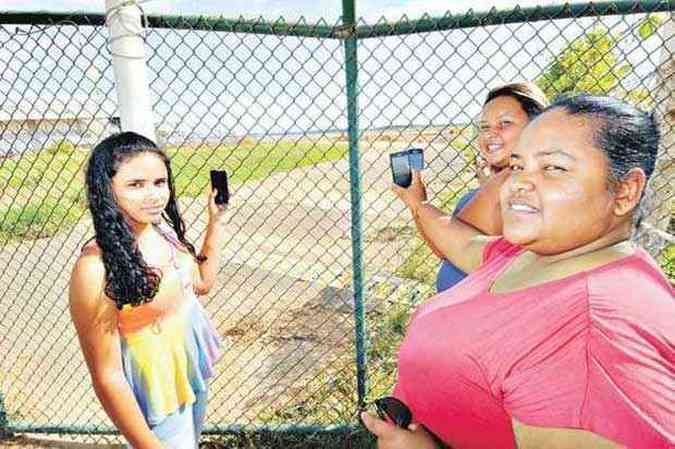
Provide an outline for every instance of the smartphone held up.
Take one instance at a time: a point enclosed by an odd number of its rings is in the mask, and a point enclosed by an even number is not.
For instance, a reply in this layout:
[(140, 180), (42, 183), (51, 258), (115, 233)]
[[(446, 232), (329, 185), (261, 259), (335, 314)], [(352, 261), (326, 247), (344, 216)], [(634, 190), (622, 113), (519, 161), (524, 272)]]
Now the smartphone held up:
[(413, 170), (420, 171), (424, 170), (424, 154), (422, 148), (412, 148), (407, 150), (409, 155), (410, 166)]
[(228, 204), (229, 200), (229, 194), (227, 178), (227, 173), (223, 170), (210, 170), (210, 177), (212, 189), (216, 190), (215, 203), (219, 205), (224, 205)]
[(410, 186), (412, 181), (412, 174), (407, 151), (403, 151), (390, 154), (390, 160), (393, 182), (398, 186), (406, 188)]
[(390, 155), (390, 162), (393, 180), (395, 184), (405, 188), (409, 187), (412, 182), (412, 170), (420, 171), (424, 169), (424, 159), (423, 150), (419, 148), (412, 148), (403, 151), (392, 153)]

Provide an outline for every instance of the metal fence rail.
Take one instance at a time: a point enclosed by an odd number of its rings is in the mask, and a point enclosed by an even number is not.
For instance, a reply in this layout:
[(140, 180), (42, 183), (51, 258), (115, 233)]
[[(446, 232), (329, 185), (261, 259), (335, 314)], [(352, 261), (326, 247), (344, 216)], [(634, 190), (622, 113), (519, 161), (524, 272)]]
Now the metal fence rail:
[[(249, 21), (199, 17), (148, 17), (145, 38), (157, 137), (170, 155), (189, 238), (197, 242), (205, 229), (204, 193), (210, 167), (229, 171), (234, 193), (218, 286), (205, 303), (227, 346), (212, 382), (207, 433), (225, 434), (264, 430), (312, 433), (348, 429), (356, 424), (356, 408), (369, 398), (388, 392), (395, 379), (395, 353), (411, 310), (433, 293), (438, 262), (417, 236), (402, 206), (389, 191), (388, 153), (414, 145), (424, 146), (428, 167), (425, 175), (433, 202), (450, 211), (457, 198), (475, 183), (475, 119), (488, 88), (516, 80), (536, 80), (549, 95), (585, 90), (629, 99), (661, 117), (665, 142), (653, 184), (655, 194), (647, 220), (650, 229), (640, 237), (672, 279), (675, 275), (673, 235), (673, 139), (674, 1), (625, 1), (452, 15), (370, 24), (357, 20), (347, 1), (343, 21), (337, 24)], [(82, 173), (90, 147), (119, 128), (104, 16), (88, 14), (0, 13), (0, 286), (0, 432), (72, 433), (93, 442), (114, 431), (95, 397), (67, 310), (67, 281), (80, 247), (93, 234), (84, 199)]]

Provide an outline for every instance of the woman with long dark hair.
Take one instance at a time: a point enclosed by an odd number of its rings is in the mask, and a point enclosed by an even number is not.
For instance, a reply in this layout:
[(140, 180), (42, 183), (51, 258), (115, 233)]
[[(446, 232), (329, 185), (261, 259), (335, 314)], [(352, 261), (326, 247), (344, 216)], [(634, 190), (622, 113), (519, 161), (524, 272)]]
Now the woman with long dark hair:
[(185, 226), (178, 209), (170, 163), (167, 155), (150, 140), (130, 131), (106, 138), (93, 149), (86, 172), (87, 197), (96, 237), (84, 246), (73, 270), (70, 282), (70, 311), (97, 396), (107, 414), (134, 449), (166, 448), (189, 449), (197, 447), (206, 409), (207, 379), (212, 375), (214, 362), (220, 355), (220, 340), (207, 318), (196, 296), (206, 294), (214, 284), (218, 270), (225, 220), (225, 206), (215, 205), (214, 192), (208, 194), (209, 220), (202, 248), (199, 254), (185, 236)]

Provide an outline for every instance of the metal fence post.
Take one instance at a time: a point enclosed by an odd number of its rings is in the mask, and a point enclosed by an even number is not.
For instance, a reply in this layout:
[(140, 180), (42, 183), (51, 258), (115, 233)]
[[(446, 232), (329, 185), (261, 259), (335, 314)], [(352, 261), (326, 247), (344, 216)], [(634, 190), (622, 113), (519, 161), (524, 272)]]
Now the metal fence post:
[(8, 423), (6, 411), (4, 403), (4, 397), (1, 391), (0, 394), (0, 438), (2, 438), (11, 435), (8, 429), (9, 423)]
[(112, 62), (115, 76), (119, 115), (122, 131), (134, 131), (156, 142), (156, 138), (153, 117), (146, 72), (145, 43), (142, 36), (143, 30), (143, 25), (141, 21), (141, 11), (136, 1), (116, 0), (106, 0), (106, 21), (110, 34), (109, 38)]
[(362, 227), (361, 182), (360, 155), (358, 145), (358, 78), (357, 39), (355, 31), (355, 15), (354, 0), (342, 0), (343, 14), (345, 61), (349, 145), (350, 175), (351, 219), (352, 254), (354, 300), (355, 335), (357, 377), (357, 392), (359, 407), (365, 405), (366, 387), (365, 319), (364, 306), (364, 273), (362, 247), (362, 241), (363, 231)]

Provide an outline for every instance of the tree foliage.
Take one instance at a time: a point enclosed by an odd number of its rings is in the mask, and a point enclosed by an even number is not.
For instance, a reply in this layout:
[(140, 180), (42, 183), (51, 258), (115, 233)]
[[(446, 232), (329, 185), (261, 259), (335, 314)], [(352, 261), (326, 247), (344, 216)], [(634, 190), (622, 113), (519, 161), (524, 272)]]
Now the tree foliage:
[[(633, 67), (624, 58), (619, 47), (620, 42), (625, 43), (627, 36), (616, 36), (604, 27), (597, 27), (573, 40), (565, 47), (536, 82), (551, 99), (561, 95), (571, 95), (582, 92), (600, 95), (611, 95), (625, 99), (645, 109), (653, 108), (653, 102), (649, 90), (642, 86), (627, 88), (631, 83), (626, 79), (633, 71)], [(653, 15), (645, 18), (636, 28), (635, 38), (643, 41), (652, 37), (663, 22), (661, 16)]]
[(558, 56), (545, 72), (536, 81), (550, 99), (560, 95), (570, 95), (582, 92), (600, 95), (610, 94), (618, 87), (623, 79), (631, 72), (632, 68), (629, 63), (621, 63), (615, 52), (618, 40), (605, 27), (598, 27), (573, 40)]
[(659, 15), (651, 15), (644, 19), (641, 24), (637, 27), (638, 34), (643, 41), (646, 40), (655, 34), (660, 25), (664, 22), (664, 18)]

